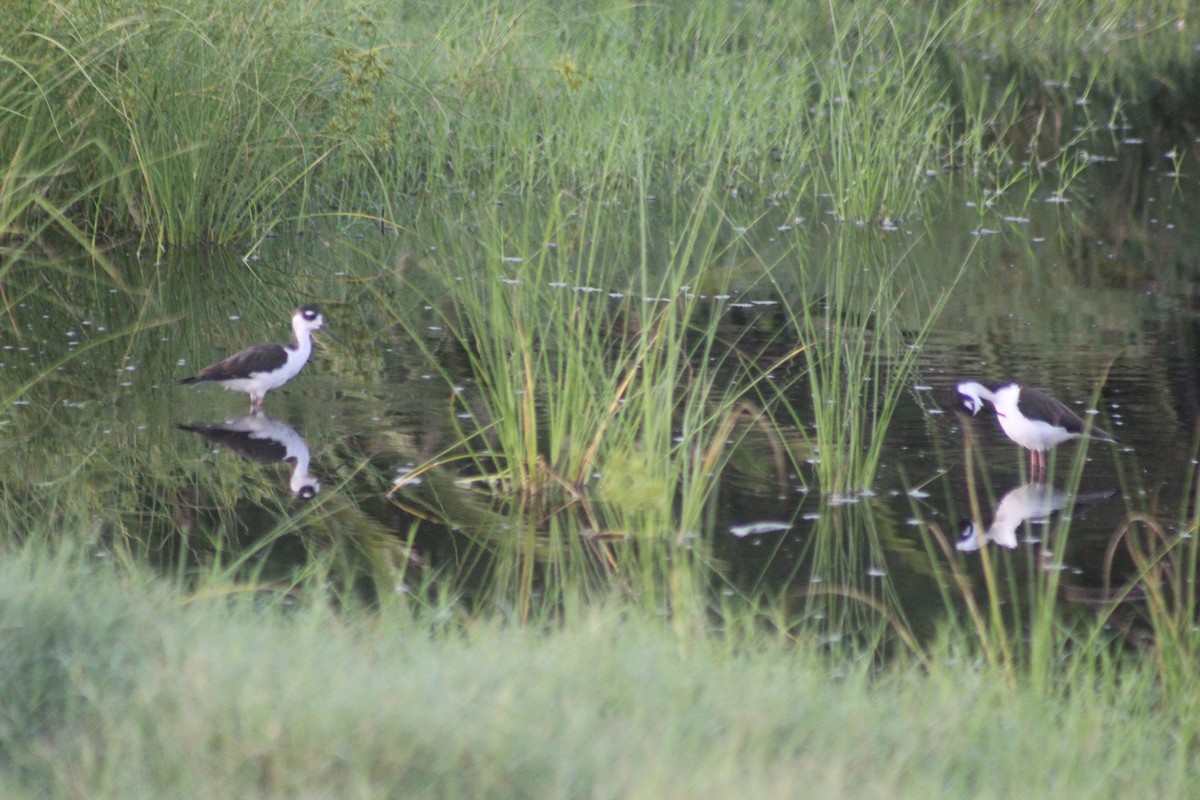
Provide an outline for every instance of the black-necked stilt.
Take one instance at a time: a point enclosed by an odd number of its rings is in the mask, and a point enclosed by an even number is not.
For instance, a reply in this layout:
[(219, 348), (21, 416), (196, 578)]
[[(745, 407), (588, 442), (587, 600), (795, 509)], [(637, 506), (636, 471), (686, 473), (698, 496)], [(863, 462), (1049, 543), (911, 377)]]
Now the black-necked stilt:
[(313, 499), (320, 489), (320, 480), (309, 472), (310, 454), (308, 446), (295, 429), (256, 410), (248, 415), (214, 424), (198, 423), (176, 425), (179, 429), (200, 434), (205, 439), (235, 452), (247, 459), (262, 463), (287, 462), (293, 465), (289, 484), (293, 494), (303, 500)]
[(216, 383), (229, 390), (250, 393), (252, 407), (261, 409), (266, 392), (282, 385), (295, 376), (309, 359), (312, 349), (312, 332), (325, 326), (322, 313), (313, 305), (305, 305), (295, 311), (292, 317), (293, 340), (290, 344), (270, 344), (251, 347), (206, 367), (193, 376), (179, 380), (179, 384)]
[(1016, 443), (1031, 452), (1031, 473), (1036, 476), (1044, 474), (1046, 451), (1066, 441), (1088, 435), (1102, 441), (1116, 441), (1110, 434), (1094, 426), (1088, 427), (1082, 418), (1061, 402), (1044, 392), (1015, 383), (1007, 383), (991, 388), (973, 381), (958, 383), (957, 392), (961, 403), (973, 416), (983, 407), (984, 401), (991, 403), (1006, 435)]

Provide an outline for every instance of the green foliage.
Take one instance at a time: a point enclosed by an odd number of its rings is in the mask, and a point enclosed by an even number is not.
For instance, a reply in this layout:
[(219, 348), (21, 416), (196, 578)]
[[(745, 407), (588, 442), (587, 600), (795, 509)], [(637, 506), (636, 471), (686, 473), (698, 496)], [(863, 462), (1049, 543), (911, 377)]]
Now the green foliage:
[(99, 4), (8, 3), (0, 13), (9, 99), (0, 118), (7, 147), (22, 143), (0, 207), (29, 208), (41, 202), (89, 237), (138, 234), (146, 245), (260, 241), (270, 230), (331, 215), (403, 224), (404, 197), (433, 190), (500, 196), (550, 190), (643, 189), (662, 195), (707, 184), (780, 196), (802, 209), (829, 195), (840, 219), (870, 223), (920, 213), (926, 175), (952, 163), (983, 172), (1074, 169), (1057, 161), (1066, 143), (1125, 104), (1165, 102), (1162, 85), (1188, 85), (1186, 25), (1170, 4), (1033, 4), (1014, 9), (973, 2), (882, 10), (868, 1), (782, 8), (770, 3), (508, 5), (471, 0), (445, 4), (242, 2), (116, 0)]
[(262, 233), (304, 207), (308, 174), (330, 148), (303, 119), (313, 111), (316, 53), (301, 53), (307, 27), (319, 24), (308, 12), (299, 15), (277, 3), (180, 5), (131, 3), (128, 7), (57, 6), (57, 13), (22, 14), (37, 4), (10, 4), (3, 19), (15, 91), (30, 93), (33, 110), (19, 114), (10, 105), (0, 123), (8, 127), (37, 113), (53, 122), (37, 129), (34, 154), (66, 140), (70, 169), (57, 169), (38, 190), (79, 228), (98, 234), (136, 232), (155, 245), (228, 241)]
[[(970, 586), (951, 547), (929, 553), (952, 614), (931, 643), (911, 635), (887, 583), (864, 580), (864, 565), (877, 566), (886, 524), (852, 503), (874, 489), (885, 436), (922, 342), (977, 245), (917, 270), (888, 223), (929, 214), (948, 194), (931, 176), (957, 165), (980, 222), (995, 217), (990, 198), (1069, 185), (1087, 167), (1076, 147), (1129, 103), (1158, 102), (1164, 75), (1188, 86), (1191, 45), (1167, 3), (836, 3), (432, 3), (108, 2), (7, 5), (0, 13), (0, 275), (13, 336), (45, 341), (52, 332), (17, 324), (26, 300), (43, 316), (123, 302), (110, 316), (137, 322), (90, 335), (60, 359), (22, 361), (6, 373), (1, 517), (13, 556), (0, 565), (1, 784), (12, 774), (13, 794), (280, 796), (338, 793), (491, 796), (796, 793), (818, 786), (853, 796), (843, 777), (874, 765), (861, 795), (1029, 794), (1053, 773), (1063, 792), (1193, 794), (1197, 641), (1194, 625), (1197, 520), (1181, 517), (1176, 541), (1150, 516), (1133, 517), (1113, 535), (1137, 570), (1097, 619), (1064, 625), (1056, 570), (1018, 587), (1004, 555), (983, 553), (984, 586)], [(448, 351), (466, 362), (467, 386), (447, 379), (419, 403), (436, 430), (419, 446), (384, 424), (326, 447), (343, 487), (297, 507), (269, 469), (227, 462), (197, 489), (202, 452), (144, 452), (138, 426), (162, 423), (173, 360), (208, 353), (224, 312), (196, 299), (233, 295), (268, 320), (279, 297), (317, 288), (361, 320), (360, 351), (341, 350), (338, 370), (381, 373), (378, 315), (402, 323), (411, 362), (432, 373)], [(786, 597), (726, 597), (710, 539), (719, 479), (739, 470), (783, 491), (808, 478), (825, 503), (807, 546), (823, 584), (789, 589)], [(335, 281), (327, 267), (194, 260), (188, 273), (104, 259), (109, 242), (131, 236), (150, 246), (239, 241), (254, 250), (276, 228), (308, 226), (322, 216), (379, 223), (420, 255), (378, 256)], [(423, 566), (410, 545), (426, 519), (449, 524), (477, 548), (454, 566), (491, 571), (479, 584)], [(1154, 657), (1127, 658), (1105, 625), (1130, 594), (1143, 595)], [(115, 366), (146, 352), (156, 388), (133, 399), (81, 367), (92, 356)], [(764, 292), (783, 304), (760, 340), (730, 329), (726, 296)], [(768, 244), (745, 231), (778, 208), (785, 219), (819, 215), (830, 235), (797, 230)], [(202, 319), (172, 351), (149, 347), (147, 334), (186, 312)], [(353, 498), (387, 498), (413, 521), (401, 537)], [(403, 493), (394, 463), (413, 464), (430, 489), (422, 506)], [(118, 420), (65, 417), (87, 403), (122, 409)], [(240, 511), (274, 520), (260, 538), (244, 537)], [(64, 239), (94, 257), (83, 267), (53, 257)], [(74, 444), (69, 453), (34, 450), (46, 430)], [(98, 557), (48, 553), (41, 544), (62, 538)], [(143, 571), (148, 562), (175, 579), (166, 586)], [(1055, 737), (997, 736), (1034, 727)], [(1065, 523), (1050, 548), (1063, 553)]]
[(793, 797), (815, 789), (827, 797), (1023, 796), (1045, 794), (1049, 779), (1056, 794), (1190, 796), (1199, 788), (1192, 764), (1197, 731), (1195, 671), (1179, 672), (1178, 691), (1166, 692), (1152, 669), (1068, 654), (1064, 669), (1074, 680), (1046, 690), (1004, 680), (959, 644), (941, 643), (928, 666), (900, 660), (872, 672), (849, 661), (832, 666), (813, 646), (757, 631), (749, 619), (734, 619), (720, 636), (699, 632), (673, 637), (660, 621), (601, 605), (535, 636), (523, 628), (483, 621), (448, 626), (390, 605), (371, 613), (349, 604), (336, 614), (320, 601), (286, 606), (265, 596), (184, 595), (138, 569), (126, 574), (92, 557), (29, 551), (0, 562), (0, 674), (6, 710), (0, 726), (0, 782), (11, 796), (230, 797), (356, 796), (361, 797), (731, 796)]

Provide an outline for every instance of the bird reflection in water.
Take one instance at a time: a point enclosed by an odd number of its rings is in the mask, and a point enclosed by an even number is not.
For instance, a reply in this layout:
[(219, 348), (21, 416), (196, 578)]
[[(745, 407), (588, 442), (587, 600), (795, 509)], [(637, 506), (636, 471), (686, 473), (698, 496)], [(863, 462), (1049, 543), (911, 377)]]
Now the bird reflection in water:
[(249, 460), (264, 463), (287, 462), (292, 465), (289, 487), (293, 495), (302, 500), (311, 500), (320, 490), (320, 480), (309, 472), (310, 452), (306, 443), (294, 428), (259, 411), (255, 411), (250, 414), (218, 423), (194, 423), (176, 425), (179, 429), (199, 434), (207, 441), (234, 452)]
[[(991, 525), (981, 531), (976, 523), (972, 521), (965, 526), (963, 535), (956, 544), (958, 551), (974, 552), (990, 542), (1009, 549), (1016, 548), (1018, 543), (1017, 532), (1022, 524), (1048, 524), (1052, 515), (1066, 506), (1073, 496), (1064, 491), (1035, 480), (1018, 486), (1002, 497), (995, 509)], [(1116, 493), (1110, 492), (1074, 496), (1074, 503), (1077, 508), (1111, 497)]]

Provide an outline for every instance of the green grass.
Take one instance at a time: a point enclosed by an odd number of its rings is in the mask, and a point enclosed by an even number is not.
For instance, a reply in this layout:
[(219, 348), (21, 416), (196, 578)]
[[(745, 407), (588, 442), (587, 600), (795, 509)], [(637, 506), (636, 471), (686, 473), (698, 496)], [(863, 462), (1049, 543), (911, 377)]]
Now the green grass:
[[(790, 403), (777, 404), (796, 429), (805, 431), (812, 420), (811, 446), (817, 457), (816, 471), (821, 489), (830, 495), (847, 497), (873, 489), (887, 427), (911, 378), (917, 352), (967, 267), (965, 259), (948, 283), (931, 292), (921, 281), (919, 270), (909, 262), (904, 246), (846, 229), (831, 238), (827, 252), (808, 256), (797, 288), (791, 292), (779, 285), (790, 327), (803, 344), (802, 355), (811, 404), (800, 408)], [(901, 313), (901, 307), (917, 308), (919, 321), (912, 325), (910, 315)]]
[[(1013, 259), (1010, 242), (967, 237), (1050, 190), (1070, 194), (1089, 168), (1078, 146), (1103, 143), (1102, 125), (1145, 108), (1185, 108), (1193, 40), (1169, 3), (920, 3), (882, 11), (876, 3), (579, 4), (115, 2), (7, 5), (0, 13), (5, 67), (0, 86), (0, 270), (7, 334), (35, 352), (6, 366), (0, 600), (0, 785), (8, 797), (583, 796), (1190, 796), (1197, 791), (1195, 540), (1167, 541), (1153, 516), (1135, 516), (1112, 537), (1133, 563), (1152, 655), (1132, 651), (1105, 626), (1123, 610), (1115, 603), (1088, 620), (1063, 619), (1059, 578), (985, 550), (981, 586), (968, 585), (958, 556), (928, 540), (929, 579), (944, 586), (945, 620), (904, 619), (889, 580), (866, 577), (901, 521), (876, 518), (864, 505), (826, 505), (806, 544), (824, 584), (738, 597), (712, 550), (718, 482), (732, 474), (781, 492), (805, 482), (827, 502), (874, 490), (886, 432), (912, 374), (914, 353), (968, 267)], [(329, 429), (321, 456), (335, 468), (316, 504), (295, 506), (274, 473), (185, 445), (147, 448), (143, 430), (173, 417), (163, 387), (187, 360), (222, 352), (244, 332), (221, 325), (235, 309), (266, 331), (284, 297), (316, 292), (351, 336), (325, 356), (334, 375), (378, 375), (386, 365), (377, 342), (402, 345), (405, 368), (436, 376), (420, 405), (425, 441), (401, 428)], [(454, 526), (461, 574), (423, 566), (410, 544), (426, 519)], [(265, 243), (272, 232), (316, 230), (355, 256), (302, 264), (307, 250)], [(783, 301), (748, 331), (729, 322), (726, 295)], [(127, 324), (78, 332), (80, 347), (49, 360), (62, 320), (93, 316)], [(956, 301), (991, 313), (997, 292), (1046, 294), (1037, 278)], [(180, 271), (169, 249), (204, 243), (237, 243)], [(125, 393), (111, 375), (130, 362), (154, 390)], [(1088, 236), (1084, 218), (1062, 214), (1058, 247)], [(393, 487), (397, 464), (412, 464), (422, 487)], [(369, 224), (399, 242), (347, 244)], [(110, 245), (130, 242), (153, 258), (107, 258)], [(261, 538), (244, 537), (243, 516), (273, 520)], [(933, 216), (952, 217), (960, 233), (934, 236)], [(191, 333), (158, 344), (185, 314)]]
[(52, 216), (46, 204), (91, 237), (136, 237), (145, 246), (236, 242), (251, 249), (275, 228), (294, 229), (326, 217), (377, 220), (404, 227), (409, 197), (432, 193), (489, 200), (533, 193), (619, 191), (671, 194), (710, 182), (746, 194), (775, 197), (805, 213), (827, 195), (842, 220), (869, 223), (920, 214), (927, 175), (953, 164), (1002, 183), (1026, 169), (1068, 181), (1076, 165), (1062, 162), (1066, 148), (1121, 112), (1171, 105), (1170, 86), (1186, 86), (1190, 38), (1170, 3), (1024, 5), (1000, 10), (979, 2), (912, 6), (886, 13), (870, 2), (816, 4), (784, 11), (769, 3), (663, 5), (498, 3), (476, 0), (396, 6), (392, 3), (124, 2), (93, 5), (15, 3), (0, 12), (7, 65), (5, 84), (21, 101), (3, 106), (1, 162), (32, 159), (21, 172), (44, 175), (43, 182), (6, 181), (1, 203)]
[[(460, 445), (440, 456), (437, 468), (455, 468), (467, 461), (478, 485), (511, 502), (516, 518), (549, 517), (566, 508), (579, 515), (586, 536), (635, 542), (606, 551), (603, 560), (651, 607), (702, 608), (700, 581), (678, 570), (690, 561), (686, 544), (699, 533), (722, 472), (738, 442), (762, 433), (755, 392), (780, 359), (737, 350), (721, 340), (727, 304), (701, 296), (694, 287), (705, 281), (703, 268), (737, 246), (723, 240), (723, 225), (711, 178), (687, 207), (672, 208), (674, 234), (666, 246), (656, 242), (648, 203), (615, 207), (606, 192), (585, 199), (558, 193), (542, 214), (513, 217), (496, 212), (479, 226), (478, 241), (448, 242), (425, 260), (425, 269), (450, 276), (440, 285), (441, 324), (464, 348), (474, 383), (453, 390), (465, 413)], [(420, 330), (410, 328), (410, 339), (421, 342)]]
[(814, 643), (736, 627), (720, 635), (673, 632), (664, 624), (599, 605), (544, 633), (485, 621), (436, 623), (392, 605), (368, 614), (350, 607), (334, 614), (318, 599), (287, 607), (271, 594), (191, 598), (139, 570), (125, 574), (90, 556), (23, 553), (0, 565), (0, 679), (6, 699), (1, 735), (0, 780), (11, 797), (317, 797), (532, 797), (727, 796), (744, 792), (782, 798), (816, 790), (829, 797), (948, 797), (1191, 795), (1196, 791), (1195, 672), (1181, 673), (1180, 693), (1166, 695), (1153, 670), (1137, 663), (1091, 662), (1085, 679), (1044, 690), (995, 679), (964, 644), (943, 644), (926, 668), (903, 658), (879, 670), (828, 659)]

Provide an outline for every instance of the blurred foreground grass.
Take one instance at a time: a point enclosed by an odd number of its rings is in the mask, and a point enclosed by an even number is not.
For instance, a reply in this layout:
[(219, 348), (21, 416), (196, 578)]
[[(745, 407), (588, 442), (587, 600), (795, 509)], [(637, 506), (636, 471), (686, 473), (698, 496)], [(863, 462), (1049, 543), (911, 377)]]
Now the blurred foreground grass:
[(1151, 669), (1098, 662), (1081, 671), (1089, 679), (1043, 692), (999, 679), (957, 644), (945, 645), (927, 668), (902, 659), (881, 667), (835, 657), (760, 631), (674, 634), (667, 624), (596, 607), (540, 633), (491, 620), (451, 621), (390, 608), (332, 612), (320, 602), (293, 604), (247, 595), (188, 600), (160, 579), (75, 556), (34, 555), (32, 547), (0, 564), (0, 753), (0, 787), (7, 798), (497, 797), (1066, 797), (1194, 797), (1198, 787), (1196, 681), (1171, 698), (1163, 695)]

